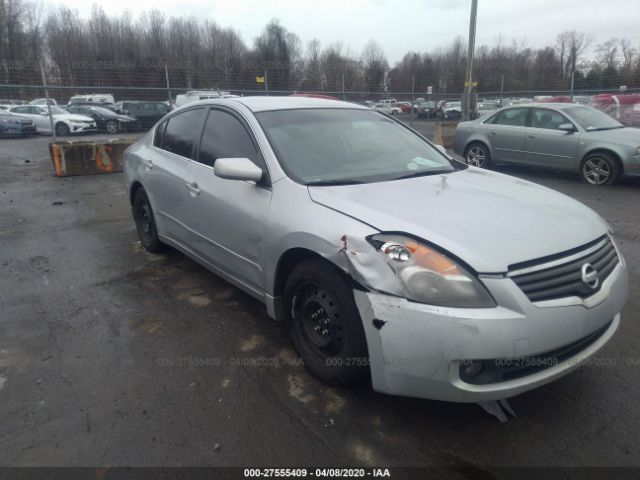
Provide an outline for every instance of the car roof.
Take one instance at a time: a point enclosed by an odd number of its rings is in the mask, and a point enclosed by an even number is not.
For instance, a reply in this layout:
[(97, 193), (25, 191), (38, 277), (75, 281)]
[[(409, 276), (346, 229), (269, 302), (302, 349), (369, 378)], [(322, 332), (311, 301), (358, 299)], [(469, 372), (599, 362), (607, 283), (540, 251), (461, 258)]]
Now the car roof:
[(208, 99), (196, 102), (190, 103), (184, 106), (192, 106), (196, 104), (205, 105), (232, 105), (240, 103), (253, 112), (271, 111), (278, 110), (326, 108), (349, 109), (355, 109), (368, 110), (368, 108), (363, 106), (348, 102), (337, 100), (323, 99), (308, 97), (295, 97), (255, 96), (253, 97), (245, 97)]

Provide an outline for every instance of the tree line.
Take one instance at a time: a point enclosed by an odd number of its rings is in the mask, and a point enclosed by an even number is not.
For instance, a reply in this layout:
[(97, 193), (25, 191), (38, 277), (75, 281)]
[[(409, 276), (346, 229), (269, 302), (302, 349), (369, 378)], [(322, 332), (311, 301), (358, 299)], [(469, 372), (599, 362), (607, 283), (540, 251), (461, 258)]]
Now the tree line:
[[(42, 5), (25, 0), (0, 0), (0, 85), (41, 84), (40, 64), (44, 66), (49, 84), (73, 87), (130, 87), (164, 88), (168, 80), (174, 89), (261, 90), (347, 92), (409, 92), (424, 93), (429, 85), (438, 93), (458, 93), (463, 91), (467, 44), (460, 36), (447, 45), (430, 47), (421, 52), (407, 52), (400, 61), (390, 64), (381, 45), (371, 39), (359, 53), (339, 41), (324, 46), (316, 38), (303, 45), (299, 37), (276, 20), (271, 20), (257, 37), (248, 43), (232, 28), (222, 27), (213, 21), (184, 16), (168, 16), (155, 9), (134, 19), (128, 14), (109, 16), (97, 5), (87, 18), (63, 5), (45, 13)], [(481, 45), (476, 50), (473, 76), (480, 92), (515, 91), (568, 91), (572, 76), (576, 90), (616, 89), (625, 84), (629, 89), (640, 88), (640, 52), (626, 39), (611, 39), (593, 46), (593, 36), (575, 30), (562, 32), (546, 47), (532, 48), (523, 41), (498, 41), (491, 45)], [(594, 52), (593, 58), (585, 58), (587, 49)], [(263, 84), (258, 77), (266, 77)]]

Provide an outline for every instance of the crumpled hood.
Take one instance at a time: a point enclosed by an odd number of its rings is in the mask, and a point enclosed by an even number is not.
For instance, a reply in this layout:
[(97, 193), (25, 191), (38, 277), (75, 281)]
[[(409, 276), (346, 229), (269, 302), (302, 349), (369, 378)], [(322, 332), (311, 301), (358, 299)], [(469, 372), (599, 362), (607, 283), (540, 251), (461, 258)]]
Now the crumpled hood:
[(471, 167), (454, 173), (402, 180), (358, 185), (309, 187), (309, 194), (314, 201), (366, 223), (378, 230), (410, 233), (433, 243), (449, 251), (467, 263), (478, 272), (486, 273), (506, 272), (510, 265), (562, 252), (589, 242), (605, 234), (609, 228), (605, 222), (589, 208), (571, 198), (547, 188), (506, 175)]

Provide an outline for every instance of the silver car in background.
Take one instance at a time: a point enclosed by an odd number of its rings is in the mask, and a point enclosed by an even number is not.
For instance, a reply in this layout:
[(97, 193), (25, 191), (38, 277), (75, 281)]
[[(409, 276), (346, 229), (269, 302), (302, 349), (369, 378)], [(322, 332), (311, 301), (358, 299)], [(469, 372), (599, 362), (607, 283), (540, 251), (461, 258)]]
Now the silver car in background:
[(403, 123), (369, 108), (333, 100), (284, 97), (248, 97), (197, 101), (171, 112), (125, 153), (124, 176), (141, 244), (152, 253), (171, 245), (265, 304), (269, 316), (286, 323), (294, 346), (309, 371), (329, 384), (345, 385), (369, 375), (376, 392), (460, 402), (480, 402), (507, 398), (551, 381), (571, 371), (605, 345), (618, 328), (628, 286), (626, 267), (606, 222), (588, 208), (570, 198), (532, 183), (458, 163)]
[(596, 185), (614, 184), (621, 176), (640, 176), (640, 129), (625, 127), (613, 118), (591, 107), (567, 103), (549, 104), (538, 103), (504, 108), (494, 114), (459, 124), (455, 132), (453, 150), (464, 158), (469, 165), (490, 169), (492, 164), (504, 163), (530, 165), (577, 172), (585, 182)]

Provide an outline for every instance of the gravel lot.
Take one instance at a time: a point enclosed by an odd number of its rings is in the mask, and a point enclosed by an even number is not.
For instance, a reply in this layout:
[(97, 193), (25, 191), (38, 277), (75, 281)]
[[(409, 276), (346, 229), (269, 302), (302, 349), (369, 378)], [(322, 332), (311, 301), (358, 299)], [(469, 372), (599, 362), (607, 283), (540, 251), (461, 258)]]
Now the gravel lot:
[[(512, 167), (499, 170), (554, 188), (591, 206), (613, 226), (630, 269), (631, 291), (619, 332), (594, 362), (544, 388), (518, 396), (510, 402), (519, 418), (502, 425), (476, 406), (385, 396), (373, 392), (367, 383), (351, 389), (328, 388), (303, 370), (282, 328), (271, 322), (260, 304), (175, 251), (162, 256), (145, 253), (138, 242), (121, 174), (64, 178), (53, 178), (46, 137), (0, 140), (0, 465), (129, 466), (274, 466), (311, 465), (464, 466), (487, 479), (501, 476), (498, 466), (639, 466), (640, 386), (640, 313), (640, 182), (626, 180), (614, 187), (597, 188), (582, 183), (574, 176)], [(427, 122), (417, 122), (418, 129), (429, 129)]]

